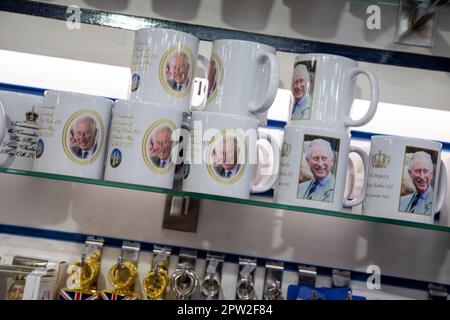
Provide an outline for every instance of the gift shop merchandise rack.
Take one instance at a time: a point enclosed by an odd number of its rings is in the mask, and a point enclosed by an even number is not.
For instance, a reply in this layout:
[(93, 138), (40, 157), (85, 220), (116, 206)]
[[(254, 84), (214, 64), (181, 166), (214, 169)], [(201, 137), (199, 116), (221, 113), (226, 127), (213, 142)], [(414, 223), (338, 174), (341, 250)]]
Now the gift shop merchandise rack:
[[(1, 168), (0, 188), (0, 255), (13, 254), (65, 260), (69, 263), (78, 260), (87, 236), (101, 237), (106, 241), (102, 261), (102, 275), (106, 273), (119, 254), (123, 240), (136, 241), (141, 244), (141, 257), (138, 267), (140, 281), (149, 268), (154, 245), (168, 246), (173, 250), (169, 271), (174, 271), (179, 251), (184, 248), (197, 250), (198, 260), (196, 269), (200, 277), (204, 274), (205, 262), (208, 252), (224, 254), (222, 285), (222, 298), (234, 299), (240, 258), (256, 259), (255, 290), (260, 299), (264, 287), (267, 263), (282, 262), (284, 267), (282, 290), (286, 298), (288, 285), (301, 283), (305, 274), (312, 270), (315, 286), (332, 286), (339, 279), (350, 281), (354, 294), (373, 299), (425, 299), (438, 288), (445, 293), (450, 287), (450, 229), (447, 217), (450, 213), (448, 196), (439, 221), (434, 224), (426, 224), (367, 216), (346, 211), (338, 212), (276, 204), (272, 202), (270, 192), (265, 197), (253, 196), (248, 200), (67, 176)], [(378, 75), (381, 87), (381, 101), (415, 104), (417, 84), (409, 84), (417, 78), (428, 97), (429, 105), (419, 99), (418, 106), (450, 111), (450, 105), (441, 102), (449, 96), (450, 57), (447, 52), (450, 44), (449, 8), (442, 9), (441, 29), (437, 34), (434, 49), (395, 45), (387, 35), (393, 35), (393, 23), (385, 27), (389, 31), (372, 33), (363, 27), (361, 12), (370, 5), (377, 5), (387, 17), (385, 21), (394, 22), (398, 6), (397, 1), (318, 1), (309, 8), (329, 13), (326, 20), (295, 22), (293, 13), (308, 6), (289, 1), (266, 0), (259, 3), (257, 14), (249, 13), (248, 22), (236, 17), (245, 5), (216, 0), (206, 4), (200, 1), (143, 1), (118, 1), (114, 4), (98, 1), (42, 1), (2, 0), (0, 6), (0, 49), (129, 67), (134, 30), (147, 26), (170, 28), (194, 34), (202, 40), (200, 51), (207, 55), (212, 41), (222, 38), (233, 38), (263, 43), (276, 47), (281, 65), (281, 84), (288, 89), (293, 58), (298, 53), (321, 52), (345, 56), (365, 64)], [(167, 198), (173, 196), (188, 197), (201, 200), (196, 232), (183, 232), (161, 227)], [(45, 84), (31, 86), (19, 79), (12, 83), (1, 83), (0, 89), (40, 95), (48, 88)], [(66, 24), (72, 4), (81, 8), (80, 30), (69, 30)], [(369, 290), (366, 284), (375, 265), (381, 269), (381, 290)], [(374, 132), (351, 131), (355, 143), (367, 144)], [(269, 119), (267, 126), (273, 130), (283, 130), (285, 122)], [(450, 133), (446, 139), (442, 139), (444, 154), (450, 152)], [(334, 22), (339, 26), (338, 31), (351, 33), (346, 35), (330, 31)], [(99, 287), (108, 288), (106, 277), (99, 277)], [(393, 128), (393, 134), (408, 126), (400, 120), (397, 128)], [(368, 89), (360, 83), (360, 96), (365, 97)], [(342, 18), (332, 12), (336, 9), (342, 10)], [(426, 119), (429, 126), (434, 119)], [(143, 291), (139, 280), (138, 290)]]

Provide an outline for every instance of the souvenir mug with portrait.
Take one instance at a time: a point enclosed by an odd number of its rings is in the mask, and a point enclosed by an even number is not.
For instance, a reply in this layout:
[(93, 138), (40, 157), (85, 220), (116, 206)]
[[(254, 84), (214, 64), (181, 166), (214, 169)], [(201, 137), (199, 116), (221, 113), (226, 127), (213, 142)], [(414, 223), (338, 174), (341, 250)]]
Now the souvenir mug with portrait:
[(371, 140), (370, 163), (367, 187), (367, 195), (363, 205), (363, 214), (367, 215), (432, 224), (436, 213), (440, 211), (445, 201), (447, 190), (447, 175), (444, 163), (441, 159), (442, 144), (435, 141), (396, 136), (373, 136)]
[(40, 131), (36, 146), (36, 155), (32, 170), (36, 171), (75, 176), (87, 178), (99, 179), (103, 178), (104, 158), (113, 102), (111, 99), (83, 94), (50, 90), (46, 90), (44, 96), (44, 104), (39, 122), (40, 126)]
[(113, 181), (168, 188), (172, 188), (173, 184), (176, 160), (174, 156), (177, 152), (175, 148), (178, 144), (179, 131), (183, 118), (183, 110), (169, 107), (159, 104), (118, 100), (114, 105), (108, 146), (106, 166), (104, 180)]
[(350, 152), (354, 152), (360, 156), (364, 164), (365, 176), (367, 176), (368, 156), (362, 149), (350, 145), (350, 135), (345, 131), (314, 127), (287, 125), (285, 129), (284, 141), (281, 152), (281, 159), (279, 180), (275, 189), (275, 202), (285, 204), (339, 211), (346, 207), (353, 207), (363, 202), (365, 195), (365, 188), (357, 198), (351, 200), (346, 198), (345, 185)]
[(0, 141), (3, 141), (7, 128), (6, 119), (6, 113), (2, 103), (0, 102)]
[[(340, 130), (345, 130), (350, 127), (362, 126), (370, 121), (374, 116), (377, 110), (379, 95), (378, 82), (376, 76), (368, 69), (358, 67), (357, 62), (348, 58), (334, 55), (314, 54), (304, 54), (296, 56), (294, 64), (291, 86), (291, 92), (294, 98), (294, 102), (291, 109), (290, 122), (292, 124), (315, 126), (324, 126)], [(351, 119), (350, 113), (354, 98), (356, 83), (356, 77), (359, 73), (366, 75), (370, 83), (371, 91), (370, 105), (365, 115), (359, 119)]]
[(209, 63), (208, 59), (198, 54), (199, 39), (191, 34), (169, 29), (157, 28), (144, 28), (136, 31), (131, 68), (132, 79), (131, 90), (131, 100), (136, 101), (142, 101), (155, 103), (182, 109), (187, 112), (189, 109), (197, 61), (199, 61), (204, 65), (204, 69), (207, 69)]
[[(209, 112), (194, 111), (192, 115), (191, 132), (191, 143), (187, 146), (186, 158), (184, 164), (184, 178), (182, 190), (188, 192), (195, 192), (242, 198), (249, 198), (251, 192), (264, 192), (272, 188), (278, 175), (279, 159), (279, 146), (273, 138), (271, 143), (266, 137), (261, 137), (257, 130), (258, 123), (256, 119), (237, 115)], [(263, 163), (257, 156), (258, 148), (264, 148), (266, 153), (273, 154), (270, 158), (271, 163)], [(264, 166), (264, 170), (258, 170), (260, 173), (259, 182), (257, 186), (252, 183), (252, 177), (257, 166)]]
[(227, 39), (221, 39), (213, 42), (212, 54), (210, 58), (208, 72), (208, 89), (205, 110), (252, 117), (259, 113), (263, 113), (269, 109), (273, 102), (277, 93), (279, 82), (279, 63), (276, 55), (276, 49), (267, 45), (247, 41)]
[(6, 133), (0, 143), (0, 166), (14, 169), (25, 170), (32, 170), (33, 166), (33, 161), (35, 157), (36, 145), (39, 133), (39, 126), (38, 122), (42, 108), (44, 99), (42, 96), (15, 92), (0, 91), (0, 104), (2, 104), (6, 114), (6, 124), (5, 129)]

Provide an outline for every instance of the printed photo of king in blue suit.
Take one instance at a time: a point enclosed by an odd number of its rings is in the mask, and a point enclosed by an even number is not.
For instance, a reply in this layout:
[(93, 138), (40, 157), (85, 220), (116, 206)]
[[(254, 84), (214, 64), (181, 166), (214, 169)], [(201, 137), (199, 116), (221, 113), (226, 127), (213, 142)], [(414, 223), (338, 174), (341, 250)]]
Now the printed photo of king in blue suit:
[(437, 159), (438, 155), (436, 151), (428, 150), (421, 150), (411, 147), (407, 147), (405, 152), (404, 171), (402, 181), (402, 185), (399, 204), (399, 211), (403, 212), (426, 215), (432, 215), (433, 195), (433, 184)]
[(315, 136), (305, 135), (301, 165), (300, 170), (299, 183), (297, 193), (297, 198), (311, 200), (326, 202), (333, 202), (334, 196), (336, 169), (335, 171), (339, 149), (339, 139)]

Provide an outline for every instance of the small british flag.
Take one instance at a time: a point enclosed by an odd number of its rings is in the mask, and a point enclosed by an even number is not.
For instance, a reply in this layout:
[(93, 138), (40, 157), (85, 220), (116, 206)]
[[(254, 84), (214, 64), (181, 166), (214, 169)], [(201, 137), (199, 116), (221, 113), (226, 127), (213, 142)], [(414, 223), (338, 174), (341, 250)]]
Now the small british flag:
[(135, 293), (128, 295), (118, 294), (113, 292), (103, 291), (101, 291), (99, 296), (99, 300), (139, 300), (139, 294)]
[(58, 300), (98, 300), (98, 293), (88, 293), (79, 291), (71, 290), (66, 290), (62, 289), (64, 290), (60, 290)]

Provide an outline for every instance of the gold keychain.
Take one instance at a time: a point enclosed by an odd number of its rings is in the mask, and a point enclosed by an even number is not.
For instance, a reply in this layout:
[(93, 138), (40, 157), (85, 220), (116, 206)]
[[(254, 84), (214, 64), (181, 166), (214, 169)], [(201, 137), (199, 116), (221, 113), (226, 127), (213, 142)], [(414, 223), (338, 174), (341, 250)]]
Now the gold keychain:
[(137, 274), (138, 274), (136, 265), (132, 261), (127, 261), (121, 262), (120, 262), (112, 266), (108, 273), (108, 280), (113, 287), (115, 292), (119, 294), (128, 294), (133, 293), (134, 288), (137, 278)]
[(135, 285), (138, 278), (138, 271), (137, 267), (139, 259), (140, 244), (137, 242), (123, 241), (121, 252), (116, 263), (112, 265), (107, 274), (108, 281), (113, 288), (112, 290), (104, 290), (100, 292), (100, 300), (138, 300), (142, 297), (139, 293), (135, 292)]
[(147, 295), (148, 299), (153, 300), (163, 300), (166, 289), (170, 281), (169, 277), (168, 268), (169, 262), (167, 258), (163, 258), (160, 263), (156, 263), (154, 267), (147, 274), (144, 280), (144, 289)]
[(84, 259), (83, 258), (68, 268), (69, 278), (69, 282), (73, 285), (67, 286), (71, 289), (78, 290), (85, 292), (92, 291), (96, 291), (95, 285), (97, 280), (100, 273), (100, 251), (95, 251), (92, 255)]
[(67, 287), (60, 291), (59, 298), (65, 300), (97, 300), (98, 296), (98, 292), (96, 288), (97, 280), (100, 273), (101, 250), (95, 250), (92, 255), (86, 257), (85, 253), (83, 253), (81, 260), (68, 267), (67, 274), (68, 272)]

